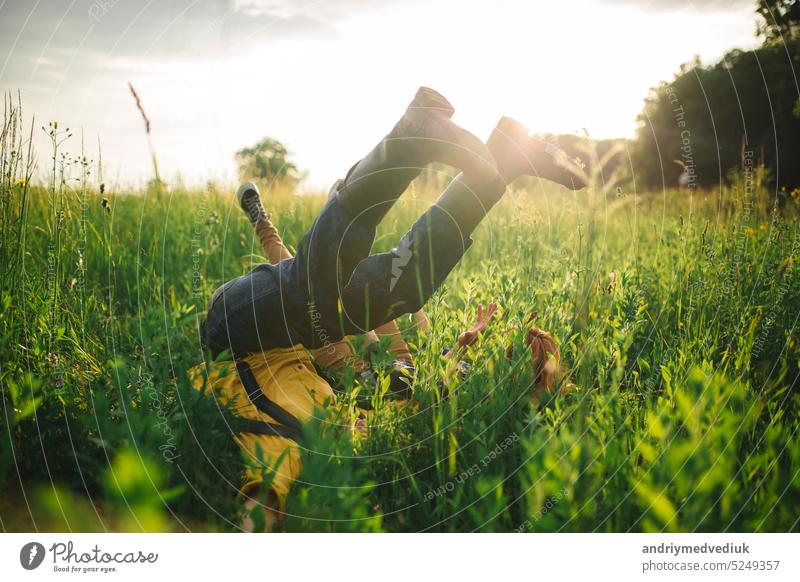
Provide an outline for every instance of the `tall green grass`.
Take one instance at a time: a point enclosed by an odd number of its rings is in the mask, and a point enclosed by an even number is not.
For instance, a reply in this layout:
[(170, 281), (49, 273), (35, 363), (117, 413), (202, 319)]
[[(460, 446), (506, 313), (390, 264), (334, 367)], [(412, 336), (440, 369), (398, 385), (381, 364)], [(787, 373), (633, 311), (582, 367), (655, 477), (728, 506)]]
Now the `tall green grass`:
[[(511, 191), (475, 235), (475, 245), (427, 308), (434, 330), (424, 337), (407, 325), (419, 372), (413, 409), (400, 409), (377, 398), (368, 438), (354, 439), (324, 415), (309, 425), (303, 475), (292, 491), (281, 530), (299, 531), (797, 531), (800, 502), (800, 446), (797, 439), (800, 282), (797, 265), (800, 237), (796, 202), (768, 191), (758, 175), (709, 192), (636, 192), (632, 187), (602, 187), (572, 194), (533, 179)], [(127, 193), (102, 184), (100, 164), (81, 148), (80, 138), (52, 125), (53, 165), (34, 183), (26, 145), (32, 128), (22, 124), (18, 103), (7, 102), (0, 160), (1, 247), (0, 392), (3, 408), (0, 431), (0, 519), (5, 530), (234, 530), (241, 517), (237, 494), (244, 462), (230, 435), (230, 413), (189, 386), (186, 370), (203, 360), (197, 325), (215, 286), (263, 260), (258, 242), (228, 188), (185, 189), (156, 182), (150, 189)], [(510, 343), (523, 355), (524, 317), (537, 309), (535, 324), (559, 338), (572, 393), (532, 404), (526, 361), (504, 357)], [(464, 380), (454, 383), (441, 356), (474, 314), (474, 304), (493, 300), (502, 305), (499, 320), (469, 355), (474, 364)], [(324, 196), (267, 195), (266, 202), (290, 247), (296, 244), (324, 201)], [(413, 186), (382, 227), (376, 248), (388, 249), (437, 194), (430, 180)]]

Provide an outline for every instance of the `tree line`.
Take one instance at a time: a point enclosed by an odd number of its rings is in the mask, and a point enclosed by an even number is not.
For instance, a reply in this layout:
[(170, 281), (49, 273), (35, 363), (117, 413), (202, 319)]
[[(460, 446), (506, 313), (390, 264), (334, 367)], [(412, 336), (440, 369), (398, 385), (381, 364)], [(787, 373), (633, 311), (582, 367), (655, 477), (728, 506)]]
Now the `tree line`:
[(725, 180), (728, 173), (750, 159), (765, 166), (773, 186), (790, 190), (800, 185), (800, 164), (796, 163), (800, 141), (800, 107), (796, 66), (798, 61), (800, 10), (800, 0), (760, 0), (755, 8), (759, 18), (756, 30), (763, 40), (762, 46), (753, 51), (731, 50), (717, 63), (705, 67), (698, 60), (682, 65), (672, 82), (663, 82), (652, 89), (638, 118), (638, 130), (631, 145), (633, 174), (638, 188), (673, 188), (681, 181), (685, 186), (712, 187)]

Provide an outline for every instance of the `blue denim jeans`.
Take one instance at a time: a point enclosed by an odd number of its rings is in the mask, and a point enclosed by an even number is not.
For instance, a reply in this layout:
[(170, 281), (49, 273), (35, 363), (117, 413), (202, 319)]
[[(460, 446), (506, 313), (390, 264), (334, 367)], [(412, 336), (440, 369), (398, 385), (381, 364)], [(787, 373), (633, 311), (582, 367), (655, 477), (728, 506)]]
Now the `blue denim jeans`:
[(377, 230), (359, 224), (339, 205), (337, 191), (341, 181), (335, 185), (331, 197), (297, 247), (296, 256), (276, 264), (260, 264), (244, 275), (225, 283), (215, 291), (209, 305), (204, 330), (206, 346), (216, 355), (228, 349), (236, 356), (300, 344), (311, 350), (339, 340), (344, 336), (364, 333), (403, 314), (417, 311), (440, 286), (472, 242), (442, 210), (434, 205), (426, 211), (392, 251), (369, 255)]

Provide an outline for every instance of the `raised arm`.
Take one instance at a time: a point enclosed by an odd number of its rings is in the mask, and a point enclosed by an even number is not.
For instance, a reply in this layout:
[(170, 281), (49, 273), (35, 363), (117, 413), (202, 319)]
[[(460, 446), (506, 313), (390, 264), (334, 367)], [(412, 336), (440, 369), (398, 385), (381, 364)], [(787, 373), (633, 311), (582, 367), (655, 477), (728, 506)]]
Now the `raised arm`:
[(469, 363), (463, 359), (469, 346), (473, 345), (481, 335), (485, 332), (489, 325), (496, 315), (498, 308), (496, 303), (492, 302), (487, 305), (485, 309), (483, 305), (479, 304), (477, 310), (477, 315), (475, 324), (460, 334), (457, 339), (455, 347), (447, 352), (447, 356), (449, 360), (446, 373), (447, 381), (450, 382), (455, 378), (457, 374), (463, 377), (469, 369)]

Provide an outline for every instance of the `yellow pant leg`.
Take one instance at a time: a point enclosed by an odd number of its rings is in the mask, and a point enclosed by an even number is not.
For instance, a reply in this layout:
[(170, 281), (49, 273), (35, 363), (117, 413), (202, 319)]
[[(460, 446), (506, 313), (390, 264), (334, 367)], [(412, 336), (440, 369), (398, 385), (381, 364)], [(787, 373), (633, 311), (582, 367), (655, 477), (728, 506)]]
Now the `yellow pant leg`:
[[(246, 358), (259, 383), (271, 399), (285, 408), (302, 422), (309, 419), (315, 405), (321, 405), (332, 393), (329, 386), (314, 373), (304, 349), (300, 347), (289, 350), (278, 350)], [(245, 484), (240, 489), (240, 493), (247, 495), (267, 479), (272, 478), (270, 487), (275, 493), (283, 510), (292, 483), (298, 478), (302, 471), (299, 445), (292, 440), (274, 436), (240, 433), (234, 438), (246, 457)], [(257, 409), (249, 399), (231, 361), (212, 364), (207, 382), (203, 382), (206, 375), (204, 366), (198, 366), (189, 372), (196, 389), (205, 389), (222, 403), (232, 406), (237, 415), (246, 419), (271, 423), (276, 421)], [(279, 458), (286, 451), (279, 465)], [(317, 400), (311, 395), (316, 394)]]
[(275, 492), (279, 502), (279, 510), (284, 511), (287, 497), (292, 484), (302, 474), (302, 467), (298, 445), (293, 440), (277, 437), (244, 433), (236, 439), (247, 458), (245, 477), (245, 484), (241, 489), (242, 494), (247, 495), (267, 481), (271, 480), (270, 489)]

